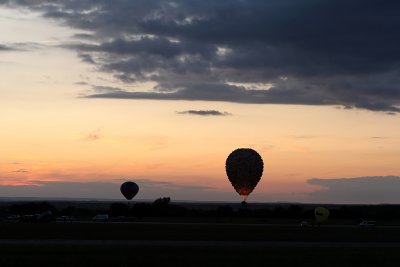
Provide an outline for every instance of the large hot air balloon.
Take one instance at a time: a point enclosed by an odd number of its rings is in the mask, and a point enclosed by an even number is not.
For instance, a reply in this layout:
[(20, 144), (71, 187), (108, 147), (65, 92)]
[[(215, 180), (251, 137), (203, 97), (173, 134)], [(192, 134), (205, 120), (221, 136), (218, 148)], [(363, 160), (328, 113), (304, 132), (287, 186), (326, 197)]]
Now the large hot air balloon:
[(320, 224), (327, 220), (329, 216), (330, 213), (328, 209), (323, 207), (316, 207), (314, 211), (315, 217), (317, 223)]
[(135, 183), (131, 181), (127, 181), (129, 182), (125, 182), (121, 185), (120, 190), (124, 197), (128, 200), (130, 200), (138, 193), (139, 189), (138, 185)]
[(257, 184), (260, 180), (263, 172), (263, 161), (261, 157), (255, 150), (248, 148), (240, 148), (233, 151), (228, 157), (226, 161), (226, 172), (230, 182), (234, 188), (243, 198), (243, 202), (245, 202), (249, 194), (253, 191)]

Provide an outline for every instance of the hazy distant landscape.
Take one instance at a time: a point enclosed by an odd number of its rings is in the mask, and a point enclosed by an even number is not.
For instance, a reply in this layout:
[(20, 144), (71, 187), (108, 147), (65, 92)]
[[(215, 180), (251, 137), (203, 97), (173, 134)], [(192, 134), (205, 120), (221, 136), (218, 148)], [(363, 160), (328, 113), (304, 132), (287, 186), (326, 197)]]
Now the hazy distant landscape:
[(98, 213), (105, 213), (115, 217), (120, 216), (130, 216), (143, 219), (149, 219), (157, 217), (174, 218), (174, 217), (181, 218), (189, 217), (210, 218), (226, 217), (248, 219), (279, 219), (283, 218), (297, 220), (307, 219), (311, 220), (314, 219), (314, 209), (319, 206), (323, 206), (329, 208), (330, 212), (329, 222), (331, 223), (337, 220), (352, 220), (355, 222), (363, 220), (372, 220), (395, 221), (400, 219), (400, 205), (394, 204), (365, 205), (359, 204), (355, 205), (351, 204), (325, 204), (317, 203), (313, 204), (293, 203), (250, 203), (244, 208), (241, 203), (235, 202), (179, 201), (173, 201), (168, 196), (154, 200), (134, 201), (108, 200), (83, 200), (65, 199), (51, 200), (28, 198), (3, 198), (0, 202), (0, 218), (15, 214), (23, 215), (32, 214), (39, 214), (48, 211), (52, 211), (52, 218), (63, 215), (80, 216), (80, 213), (87, 218), (91, 218)]
[[(245, 207), (238, 203), (186, 202), (171, 202), (169, 198), (160, 198), (150, 202), (137, 201), (130, 203), (123, 201), (56, 201), (0, 201), (0, 219), (4, 228), (7, 224), (12, 229), (35, 227), (46, 229), (50, 226), (60, 230), (64, 227), (92, 227), (115, 227), (105, 225), (132, 225), (128, 227), (147, 227), (146, 223), (157, 223), (154, 225), (178, 225), (183, 224), (192, 227), (201, 227), (201, 224), (211, 224), (219, 227), (227, 224), (243, 228), (235, 237), (242, 236), (243, 239), (248, 232), (244, 230), (247, 226), (288, 227), (297, 230), (301, 229), (300, 234), (308, 229), (343, 228), (345, 232), (354, 230), (360, 233), (374, 233), (378, 231), (394, 231), (400, 227), (400, 205), (344, 205), (330, 204), (323, 205), (330, 209), (330, 215), (327, 221), (318, 226), (315, 222), (314, 209), (322, 204), (280, 203), (251, 203)], [(127, 231), (128, 239), (146, 239), (142, 231)], [(363, 228), (358, 225), (363, 221), (376, 221), (375, 227)], [(109, 217), (101, 223), (95, 221), (94, 217), (99, 214), (105, 214)], [(46, 232), (36, 231), (26, 231), (39, 239), (41, 235), (46, 236)], [(339, 240), (352, 239), (351, 235), (336, 236)], [(72, 219), (65, 222), (56, 219), (68, 215)], [(8, 231), (3, 231), (0, 235), (6, 235), (9, 239), (14, 235)], [(194, 231), (194, 239), (202, 238), (209, 235), (198, 234)], [(311, 224), (303, 227), (299, 224), (303, 221), (307, 221)], [(390, 240), (400, 238), (395, 236), (381, 238)], [(268, 236), (260, 236), (260, 240), (268, 240)], [(13, 234), (18, 236), (25, 231), (17, 231)], [(78, 239), (85, 239), (84, 236), (74, 235)], [(279, 239), (280, 234), (274, 234), (274, 239)], [(14, 216), (19, 216), (18, 220), (10, 220)], [(320, 236), (322, 241), (329, 241)], [(30, 219), (24, 221), (24, 216)], [(62, 226), (67, 224), (76, 226)], [(249, 239), (258, 239), (254, 236)], [(82, 234), (87, 232), (82, 230)]]

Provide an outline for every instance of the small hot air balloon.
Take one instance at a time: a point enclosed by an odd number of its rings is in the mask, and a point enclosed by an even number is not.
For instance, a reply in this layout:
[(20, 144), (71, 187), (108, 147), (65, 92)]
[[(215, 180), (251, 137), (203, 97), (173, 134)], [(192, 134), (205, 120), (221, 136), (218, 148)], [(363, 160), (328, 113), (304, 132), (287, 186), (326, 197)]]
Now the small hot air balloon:
[(317, 223), (320, 224), (327, 220), (329, 216), (330, 213), (328, 209), (323, 207), (316, 207), (314, 211), (315, 217)]
[(243, 198), (243, 204), (244, 204), (249, 194), (253, 191), (257, 184), (260, 180), (263, 172), (263, 161), (261, 157), (255, 150), (248, 148), (240, 148), (233, 151), (228, 157), (226, 161), (226, 172), (229, 180), (234, 188)]
[(128, 200), (130, 200), (138, 193), (139, 189), (138, 185), (135, 183), (131, 181), (127, 181), (129, 182), (125, 182), (121, 185), (120, 190), (124, 197)]

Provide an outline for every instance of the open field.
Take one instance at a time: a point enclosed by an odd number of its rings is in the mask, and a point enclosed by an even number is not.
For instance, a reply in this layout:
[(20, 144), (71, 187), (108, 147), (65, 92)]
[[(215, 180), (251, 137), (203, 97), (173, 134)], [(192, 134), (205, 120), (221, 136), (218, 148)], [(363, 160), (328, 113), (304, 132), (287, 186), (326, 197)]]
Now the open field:
[(88, 223), (0, 223), (0, 266), (168, 266), (326, 266), (397, 266), (400, 259), (400, 227), (379, 227), (364, 229), (353, 226), (329, 226), (301, 228), (296, 224), (277, 225), (220, 223), (167, 223), (163, 222), (123, 223)]
[[(104, 223), (95, 223), (91, 221), (92, 215), (98, 212), (109, 212), (109, 204), (99, 203), (74, 203), (80, 207), (85, 207), (87, 213), (77, 217), (77, 221), (66, 223), (42, 223), (4, 222), (0, 223), (0, 266), (135, 266), (297, 266), (380, 266), (397, 266), (400, 261), (400, 222), (396, 214), (398, 207), (348, 207), (352, 209), (366, 209), (359, 214), (382, 214), (386, 209), (390, 210), (390, 217), (381, 216), (376, 227), (364, 228), (359, 227), (353, 213), (348, 216), (339, 216), (339, 212), (347, 209), (332, 210), (332, 218), (322, 227), (299, 227), (299, 223), (313, 209), (305, 205), (296, 216), (284, 218), (273, 216), (284, 215), (291, 215), (292, 210), (288, 205), (286, 210), (279, 207), (271, 207), (271, 213), (259, 215), (256, 210), (249, 210), (249, 213), (241, 214), (239, 209), (232, 208), (233, 212), (221, 215), (218, 211), (218, 205), (210, 205), (205, 207), (197, 207), (196, 214), (199, 218), (192, 215), (184, 217), (158, 216), (154, 215), (142, 218), (133, 217), (133, 221), (117, 222), (118, 217), (111, 217), (110, 222)], [(12, 205), (3, 207), (4, 214), (13, 214)], [(62, 206), (57, 206), (59, 215), (68, 204)], [(20, 215), (36, 213), (27, 209), (25, 213), (21, 211)], [(155, 206), (149, 204), (146, 208), (150, 209)], [(193, 210), (190, 204), (186, 209)]]
[(96, 266), (100, 267), (105, 266), (209, 266), (238, 266), (242, 267), (259, 266), (283, 267), (292, 266), (300, 267), (305, 266), (309, 267), (316, 266), (338, 267), (349, 266), (397, 266), (400, 259), (398, 248), (376, 247), (351, 248), (343, 247), (288, 247), (230, 247), (206, 246), (202, 247), (176, 246), (169, 247), (161, 246), (132, 246), (126, 245), (122, 246), (108, 245), (0, 245), (0, 266)]
[(361, 228), (353, 226), (340, 227), (336, 226), (309, 227), (301, 228), (297, 225), (238, 224), (213, 223), (89, 223), (0, 223), (0, 239), (46, 239), (77, 240), (202, 240), (225, 241), (295, 241), (318, 242), (400, 242), (400, 228), (396, 227), (387, 227)]

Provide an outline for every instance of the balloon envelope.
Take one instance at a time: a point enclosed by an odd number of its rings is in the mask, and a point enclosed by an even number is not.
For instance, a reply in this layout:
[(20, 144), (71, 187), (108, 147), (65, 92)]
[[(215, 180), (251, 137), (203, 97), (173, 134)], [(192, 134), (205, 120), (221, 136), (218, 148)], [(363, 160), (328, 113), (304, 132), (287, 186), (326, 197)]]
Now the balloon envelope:
[(240, 148), (233, 151), (228, 157), (226, 161), (226, 172), (229, 180), (236, 191), (242, 196), (245, 201), (248, 195), (253, 191), (257, 184), (260, 180), (263, 172), (263, 161), (261, 157), (255, 150), (247, 148)]
[(138, 193), (139, 189), (138, 185), (136, 183), (129, 181), (127, 182), (125, 182), (121, 185), (120, 190), (124, 197), (128, 200), (130, 200)]
[(314, 212), (316, 220), (319, 223), (321, 223), (327, 220), (329, 216), (330, 213), (328, 209), (323, 207), (318, 207), (316, 208), (315, 208)]

